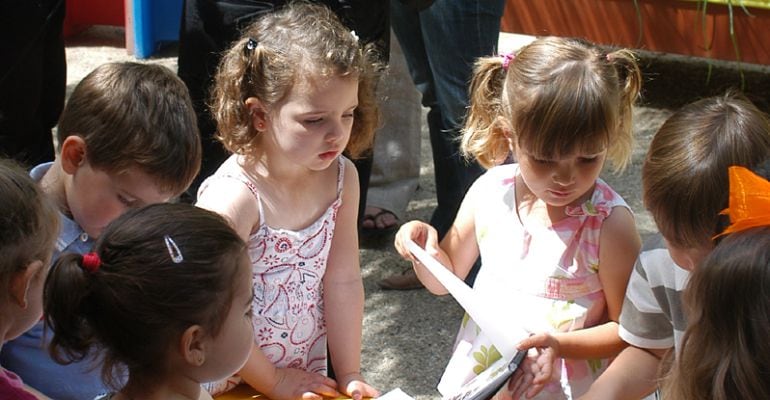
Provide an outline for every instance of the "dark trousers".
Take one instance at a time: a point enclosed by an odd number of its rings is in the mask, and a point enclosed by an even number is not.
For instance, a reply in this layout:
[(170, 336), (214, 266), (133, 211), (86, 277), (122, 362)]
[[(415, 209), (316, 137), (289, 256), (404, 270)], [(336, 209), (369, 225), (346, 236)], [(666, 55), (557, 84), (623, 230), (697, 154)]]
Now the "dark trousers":
[(0, 4), (0, 83), (0, 155), (13, 158), (28, 167), (54, 159), (52, 129), (56, 124), (64, 105), (66, 86), (66, 63), (62, 30), (65, 11), (65, 0), (2, 0)]
[[(429, 109), (427, 120), (431, 143), (435, 177), (437, 204), (430, 221), (442, 238), (451, 227), (466, 191), (483, 170), (476, 162), (465, 160), (460, 153), (459, 144), (460, 131), (469, 101), (468, 91), (473, 65), (477, 57), (495, 55), (504, 0), (441, 0), (435, 2), (423, 11), (417, 11), (398, 1), (391, 1), (391, 14), (393, 30), (402, 48), (413, 81), (422, 95), (422, 104)], [(478, 261), (466, 281), (472, 283), (478, 268)]]

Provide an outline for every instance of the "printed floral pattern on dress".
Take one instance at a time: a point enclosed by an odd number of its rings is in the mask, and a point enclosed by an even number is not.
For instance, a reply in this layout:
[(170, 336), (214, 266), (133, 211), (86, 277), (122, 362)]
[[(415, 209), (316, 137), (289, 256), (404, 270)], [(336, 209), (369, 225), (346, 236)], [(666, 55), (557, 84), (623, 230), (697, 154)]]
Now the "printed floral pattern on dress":
[[(565, 332), (592, 326), (606, 321), (606, 300), (597, 274), (599, 267), (599, 242), (602, 223), (615, 207), (627, 207), (623, 199), (602, 181), (598, 179), (592, 197), (582, 204), (565, 210), (568, 217), (550, 226), (524, 226), (517, 214), (515, 200), (515, 188), (518, 165), (510, 164), (492, 168), (475, 182), (467, 195), (474, 199), (476, 235), (483, 264), (473, 287), (502, 289), (500, 300), (508, 298), (506, 291), (517, 291), (527, 299), (528, 317), (534, 320), (522, 320), (522, 326), (532, 325), (553, 332)], [(464, 382), (446, 382), (455, 385), (461, 385), (480, 373), (492, 362), (494, 346), (472, 319), (464, 315), (455, 343), (456, 348), (449, 365), (456, 369), (445, 372), (444, 377), (468, 377)], [(552, 400), (579, 397), (608, 364), (608, 360), (573, 360), (560, 358), (555, 361), (553, 378), (536, 398)]]
[[(327, 341), (323, 299), (323, 280), (339, 209), (342, 204), (342, 195), (345, 162), (341, 157), (338, 161), (337, 197), (320, 217), (308, 226), (296, 231), (272, 228), (264, 222), (262, 205), (256, 185), (240, 170), (235, 173), (227, 172), (212, 178), (235, 179), (246, 185), (258, 202), (261, 225), (249, 236), (248, 251), (252, 267), (254, 294), (252, 301), (254, 313), (252, 320), (256, 343), (264, 354), (275, 366), (283, 368), (296, 368), (325, 375), (327, 371)], [(209, 393), (218, 394), (232, 387), (233, 383), (223, 380), (207, 385)], [(236, 376), (232, 381), (241, 382)]]

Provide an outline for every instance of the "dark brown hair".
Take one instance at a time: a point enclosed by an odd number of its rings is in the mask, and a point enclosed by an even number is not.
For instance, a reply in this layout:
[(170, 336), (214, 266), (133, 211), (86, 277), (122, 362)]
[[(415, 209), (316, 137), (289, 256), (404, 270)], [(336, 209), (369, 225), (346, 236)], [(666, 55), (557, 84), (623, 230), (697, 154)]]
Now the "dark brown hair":
[(770, 330), (770, 227), (759, 227), (732, 234), (724, 238), (692, 274), (684, 295), (684, 303), (688, 319), (688, 326), (683, 337), (679, 355), (663, 385), (664, 400), (709, 400), (770, 399), (770, 342), (767, 337)]
[(297, 84), (320, 77), (349, 77), (358, 81), (358, 106), (354, 112), (354, 121), (346, 152), (352, 157), (357, 157), (370, 148), (378, 122), (378, 113), (375, 89), (378, 68), (377, 51), (373, 45), (361, 46), (357, 37), (341, 23), (334, 13), (325, 6), (298, 0), (275, 12), (267, 14), (250, 25), (224, 55), (218, 69), (212, 94), (211, 109), (217, 123), (218, 136), (229, 151), (248, 156), (254, 154), (258, 132), (252, 125), (249, 111), (243, 102), (250, 97), (258, 98), (268, 110), (284, 99)]
[[(220, 215), (187, 204), (155, 204), (126, 213), (108, 225), (93, 249), (102, 261), (97, 272), (88, 272), (83, 267), (83, 256), (76, 254), (67, 254), (59, 258), (49, 274), (44, 291), (44, 306), (47, 324), (54, 330), (50, 351), (55, 360), (65, 364), (92, 356), (101, 363), (103, 380), (115, 388), (126, 371), (133, 382), (154, 383), (167, 376), (166, 356), (173, 343), (185, 329), (194, 324), (201, 325), (212, 337), (217, 335), (232, 302), (239, 263), (247, 257), (244, 243)], [(174, 255), (167, 242), (170, 238), (183, 258), (178, 263), (171, 259)]]
[(59, 232), (59, 215), (53, 202), (45, 195), (41, 189), (19, 165), (8, 159), (0, 159), (0, 300), (5, 300), (10, 277), (15, 273), (24, 269), (31, 262), (38, 260), (48, 263), (52, 254), (55, 241)]
[(63, 111), (58, 126), (58, 140), (59, 146), (68, 136), (75, 135), (82, 137), (86, 144), (88, 162), (94, 167), (113, 173), (122, 172), (130, 168), (137, 168), (154, 178), (160, 189), (177, 194), (185, 190), (197, 174), (200, 167), (201, 147), (196, 116), (186, 86), (171, 70), (162, 66), (129, 62), (103, 64), (90, 73), (76, 86)]
[(766, 116), (742, 95), (735, 92), (729, 92), (723, 95), (700, 100), (685, 106), (671, 116), (661, 127), (652, 140), (642, 170), (643, 198), (646, 207), (652, 215), (661, 233), (668, 242), (678, 247), (689, 248), (710, 245), (720, 226), (719, 213), (727, 207), (729, 190), (728, 167), (736, 165), (752, 168), (770, 156), (770, 127)]
[(480, 164), (488, 168), (504, 161), (510, 152), (508, 140), (525, 148), (538, 158), (553, 159), (578, 150), (594, 153), (606, 147), (607, 157), (618, 171), (623, 169), (630, 158), (633, 145), (632, 108), (641, 88), (641, 74), (633, 53), (624, 49), (608, 52), (585, 40), (573, 38), (542, 37), (521, 48), (508, 63), (507, 70), (503, 68), (504, 57), (485, 57), (477, 61), (470, 89), (471, 105), (465, 126), (462, 145), (464, 153), (477, 159)]

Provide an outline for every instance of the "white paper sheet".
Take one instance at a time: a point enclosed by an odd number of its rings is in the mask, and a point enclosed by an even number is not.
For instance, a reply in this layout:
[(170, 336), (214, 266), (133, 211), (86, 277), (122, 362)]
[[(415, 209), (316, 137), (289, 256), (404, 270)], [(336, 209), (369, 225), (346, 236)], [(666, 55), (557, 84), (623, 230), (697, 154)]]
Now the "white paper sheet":
[(493, 299), (490, 293), (475, 291), (456, 276), (437, 260), (412, 241), (407, 241), (406, 245), (409, 250), (438, 280), (464, 309), (492, 342), (505, 359), (512, 359), (517, 352), (516, 345), (519, 341), (527, 337), (530, 333), (522, 325), (522, 321), (526, 321), (526, 303), (509, 303), (501, 304), (500, 299)]
[(402, 391), (399, 387), (384, 394), (377, 398), (379, 400), (415, 400), (411, 396)]

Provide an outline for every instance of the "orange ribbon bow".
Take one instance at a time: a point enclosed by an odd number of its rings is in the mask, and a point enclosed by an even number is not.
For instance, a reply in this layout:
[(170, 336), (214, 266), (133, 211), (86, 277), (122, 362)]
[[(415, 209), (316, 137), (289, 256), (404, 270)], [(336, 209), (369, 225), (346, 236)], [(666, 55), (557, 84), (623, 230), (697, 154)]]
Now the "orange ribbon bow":
[(732, 165), (729, 169), (729, 207), (720, 213), (729, 216), (731, 223), (719, 236), (745, 230), (753, 227), (770, 226), (770, 182), (746, 168)]

